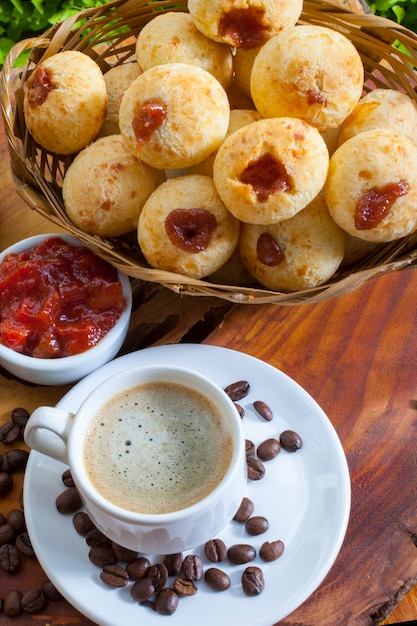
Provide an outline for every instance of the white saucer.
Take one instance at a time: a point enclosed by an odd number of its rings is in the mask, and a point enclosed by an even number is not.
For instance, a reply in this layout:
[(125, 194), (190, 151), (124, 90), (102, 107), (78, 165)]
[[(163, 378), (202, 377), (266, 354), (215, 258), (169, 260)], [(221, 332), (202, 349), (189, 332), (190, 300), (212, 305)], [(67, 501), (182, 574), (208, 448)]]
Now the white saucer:
[[(235, 543), (249, 543), (258, 549), (264, 541), (281, 539), (285, 545), (284, 555), (273, 563), (264, 563), (258, 555), (251, 564), (262, 568), (265, 579), (264, 592), (256, 597), (247, 597), (242, 593), (240, 579), (245, 566), (231, 565), (226, 561), (216, 565), (229, 573), (232, 583), (231, 588), (224, 592), (212, 592), (202, 580), (195, 596), (181, 599), (177, 611), (168, 619), (133, 601), (130, 594), (130, 585), (122, 589), (111, 589), (99, 580), (100, 570), (89, 561), (86, 541), (73, 529), (72, 516), (58, 514), (54, 500), (64, 487), (60, 476), (67, 467), (37, 452), (31, 451), (25, 475), (24, 503), (27, 526), (36, 555), (46, 574), (72, 605), (92, 620), (103, 626), (130, 626), (135, 623), (151, 625), (166, 623), (176, 626), (198, 622), (199, 626), (211, 626), (213, 619), (229, 626), (268, 626), (282, 619), (302, 604), (320, 584), (330, 569), (339, 551), (346, 532), (350, 510), (350, 479), (345, 454), (334, 428), (322, 410), (306, 391), (279, 370), (253, 357), (232, 350), (205, 345), (181, 344), (149, 348), (119, 358), (105, 365), (74, 386), (59, 403), (59, 407), (75, 412), (92, 387), (127, 366), (165, 362), (180, 364), (204, 373), (223, 387), (238, 380), (248, 380), (251, 386), (250, 394), (240, 404), (247, 410), (243, 421), (245, 436), (256, 444), (287, 429), (295, 430), (303, 439), (303, 448), (294, 454), (283, 451), (273, 460), (266, 463), (266, 476), (259, 481), (248, 482), (247, 496), (255, 502), (255, 514), (266, 516), (270, 524), (268, 532), (257, 537), (250, 537), (241, 524), (232, 521), (219, 536), (230, 546)], [(268, 422), (259, 417), (251, 407), (254, 400), (264, 400), (274, 412), (273, 420)], [(203, 555), (205, 567), (213, 566), (205, 558), (201, 547), (193, 552)]]

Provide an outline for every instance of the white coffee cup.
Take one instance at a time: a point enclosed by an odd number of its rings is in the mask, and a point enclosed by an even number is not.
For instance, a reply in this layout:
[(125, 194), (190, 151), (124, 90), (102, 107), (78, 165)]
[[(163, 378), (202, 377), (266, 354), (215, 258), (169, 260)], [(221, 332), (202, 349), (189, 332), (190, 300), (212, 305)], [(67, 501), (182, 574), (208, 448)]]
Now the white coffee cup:
[[(25, 428), (25, 441), (30, 448), (68, 464), (88, 514), (96, 525), (109, 539), (138, 552), (156, 554), (170, 554), (193, 548), (215, 537), (232, 519), (240, 504), (246, 488), (245, 441), (240, 416), (232, 401), (221, 388), (205, 376), (182, 367), (163, 365), (134, 367), (120, 372), (93, 389), (75, 414), (44, 405), (33, 412)], [(123, 425), (118, 439), (91, 443), (91, 437), (107, 430), (101, 425), (111, 420), (113, 415)], [(119, 501), (124, 488), (117, 475), (139, 481), (133, 494), (127, 495), (126, 503)], [(148, 492), (152, 495), (147, 499), (159, 503), (156, 512), (142, 511), (143, 503), (135, 503), (136, 494)], [(181, 487), (173, 510), (163, 510), (171, 493), (167, 484), (171, 478), (170, 486), (178, 481)], [(202, 455), (203, 465), (199, 464), (200, 452), (195, 455), (196, 446), (201, 445), (199, 429), (200, 423), (209, 429)], [(182, 438), (165, 429), (175, 421), (180, 431), (187, 422)], [(151, 398), (151, 404), (139, 410), (133, 401), (142, 400), (143, 393)], [(193, 492), (196, 501), (178, 503), (184, 493)], [(106, 487), (107, 476), (115, 467), (118, 471), (115, 481)], [(191, 463), (191, 470), (184, 471), (180, 458)], [(105, 466), (104, 479), (93, 474)], [(154, 459), (145, 473), (142, 465), (149, 459)], [(91, 460), (85, 449), (93, 450), (96, 460)], [(150, 475), (162, 466), (156, 479)], [(150, 432), (145, 438), (138, 436), (143, 431)], [(217, 440), (217, 444), (211, 450), (209, 444)], [(220, 423), (212, 426), (213, 416)], [(174, 455), (178, 469), (172, 467)], [(152, 435), (151, 431), (155, 424), (159, 425)], [(157, 406), (161, 416), (154, 413)]]

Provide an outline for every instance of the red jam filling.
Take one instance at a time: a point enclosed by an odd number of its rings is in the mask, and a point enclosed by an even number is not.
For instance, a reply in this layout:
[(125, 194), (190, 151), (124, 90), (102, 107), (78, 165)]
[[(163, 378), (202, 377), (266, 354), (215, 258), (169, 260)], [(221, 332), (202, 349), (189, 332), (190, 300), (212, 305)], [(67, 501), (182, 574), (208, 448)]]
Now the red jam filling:
[(217, 221), (215, 216), (207, 210), (198, 208), (192, 209), (183, 209), (179, 208), (171, 211), (168, 215), (165, 221), (165, 228), (170, 241), (179, 249), (191, 253), (197, 253), (206, 249), (209, 244), (211, 235), (217, 226)]
[(158, 99), (152, 99), (143, 103), (141, 107), (136, 113), (133, 119), (132, 124), (133, 130), (136, 138), (138, 150), (149, 141), (152, 135), (162, 124), (167, 114), (167, 108), (165, 103)]
[(359, 200), (356, 209), (354, 217), (355, 227), (358, 230), (370, 230), (379, 225), (382, 220), (388, 215), (396, 199), (407, 194), (409, 190), (409, 186), (405, 180), (401, 180), (395, 183), (390, 183), (380, 187), (374, 187), (365, 192)]
[(267, 153), (257, 160), (249, 164), (241, 174), (239, 180), (244, 184), (250, 184), (259, 202), (265, 202), (271, 194), (281, 191), (284, 192), (292, 189), (292, 182), (283, 164)]
[(220, 36), (234, 46), (246, 50), (259, 47), (268, 39), (269, 33), (268, 27), (264, 24), (265, 10), (261, 8), (254, 7), (249, 9), (245, 8), (232, 10), (224, 14), (219, 22), (219, 32)]
[(259, 237), (257, 243), (257, 257), (262, 264), (271, 267), (277, 266), (285, 260), (285, 255), (283, 249), (272, 235), (268, 232), (264, 232)]
[(70, 356), (81, 353), (93, 346), (114, 326), (125, 308), (121, 283), (118, 278), (116, 269), (85, 247), (72, 246), (59, 237), (50, 237), (30, 250), (20, 253), (6, 255), (0, 266), (0, 342), (17, 352), (39, 358), (54, 358)]
[(50, 92), (51, 91), (56, 88), (51, 79), (50, 73), (46, 69), (40, 66), (32, 73), (27, 82), (28, 90), (28, 101), (30, 106), (34, 107), (42, 105), (46, 100)]

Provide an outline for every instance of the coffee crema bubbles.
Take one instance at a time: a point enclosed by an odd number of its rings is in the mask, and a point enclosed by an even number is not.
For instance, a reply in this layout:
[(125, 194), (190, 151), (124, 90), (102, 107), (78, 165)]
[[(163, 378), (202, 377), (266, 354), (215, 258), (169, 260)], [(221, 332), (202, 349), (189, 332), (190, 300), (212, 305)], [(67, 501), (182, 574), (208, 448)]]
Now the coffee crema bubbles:
[(100, 408), (90, 425), (84, 445), (84, 459), (87, 472), (94, 487), (104, 498), (124, 509), (145, 514), (162, 514), (183, 509), (201, 500), (211, 493), (222, 480), (230, 465), (233, 452), (232, 435), (215, 404), (204, 395), (181, 384), (150, 382), (135, 386), (117, 395)]

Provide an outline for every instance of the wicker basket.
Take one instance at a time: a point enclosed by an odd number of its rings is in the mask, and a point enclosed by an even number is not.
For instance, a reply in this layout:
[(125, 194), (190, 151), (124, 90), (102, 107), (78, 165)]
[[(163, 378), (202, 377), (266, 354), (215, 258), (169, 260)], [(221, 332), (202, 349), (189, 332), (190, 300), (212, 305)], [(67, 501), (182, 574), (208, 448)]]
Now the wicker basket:
[[(150, 268), (143, 259), (135, 237), (128, 236), (117, 239), (104, 239), (86, 234), (79, 230), (69, 221), (64, 208), (61, 191), (63, 177), (73, 157), (62, 157), (48, 152), (35, 143), (26, 128), (23, 113), (23, 84), (37, 62), (57, 52), (70, 49), (83, 51), (94, 59), (105, 73), (111, 66), (132, 60), (135, 46), (134, 38), (145, 24), (162, 10), (187, 11), (187, 1), (160, 0), (116, 0), (109, 4), (93, 9), (89, 9), (56, 25), (42, 37), (24, 40), (16, 45), (8, 55), (1, 76), (1, 106), (9, 147), (12, 171), (17, 191), (30, 208), (35, 209), (49, 220), (75, 235), (101, 256), (132, 277), (161, 284), (178, 293), (196, 296), (216, 296), (233, 302), (248, 303), (273, 303), (288, 305), (317, 302), (349, 292), (375, 277), (400, 269), (412, 267), (417, 263), (417, 234), (382, 246), (364, 260), (340, 270), (329, 282), (318, 287), (291, 293), (274, 292), (262, 288), (242, 287), (216, 284)], [(325, 26), (341, 31), (354, 43), (361, 55), (365, 69), (367, 91), (377, 87), (389, 87), (404, 91), (417, 101), (415, 89), (417, 76), (412, 64), (417, 65), (417, 35), (389, 20), (369, 14), (357, 13), (329, 0), (305, 0), (300, 22)], [(31, 50), (30, 59), (23, 68), (14, 68), (17, 57), (25, 50)], [(392, 44), (398, 40), (408, 51), (409, 57)]]

